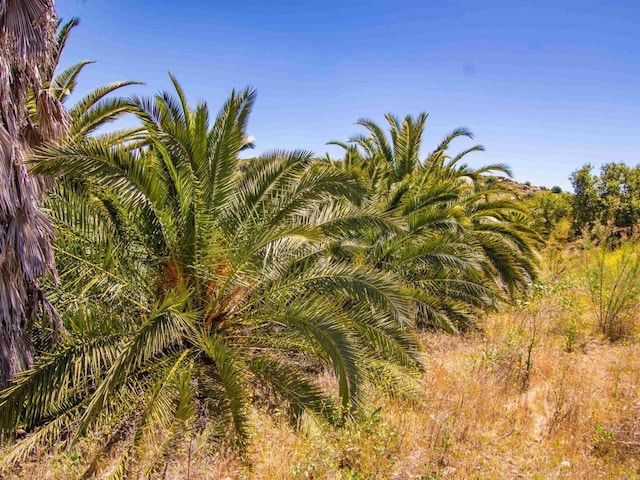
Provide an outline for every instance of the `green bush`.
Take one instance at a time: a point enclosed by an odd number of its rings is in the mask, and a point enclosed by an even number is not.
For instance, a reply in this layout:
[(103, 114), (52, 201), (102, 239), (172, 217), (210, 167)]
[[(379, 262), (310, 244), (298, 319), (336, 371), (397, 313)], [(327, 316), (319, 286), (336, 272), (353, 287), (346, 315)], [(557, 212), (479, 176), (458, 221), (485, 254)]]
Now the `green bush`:
[(632, 334), (635, 327), (638, 311), (638, 300), (640, 296), (640, 249), (637, 240), (626, 240), (614, 248), (607, 242), (604, 233), (598, 236), (600, 241), (597, 245), (590, 241), (586, 243), (585, 252), (584, 273), (589, 292), (590, 299), (600, 331), (611, 341), (615, 341)]

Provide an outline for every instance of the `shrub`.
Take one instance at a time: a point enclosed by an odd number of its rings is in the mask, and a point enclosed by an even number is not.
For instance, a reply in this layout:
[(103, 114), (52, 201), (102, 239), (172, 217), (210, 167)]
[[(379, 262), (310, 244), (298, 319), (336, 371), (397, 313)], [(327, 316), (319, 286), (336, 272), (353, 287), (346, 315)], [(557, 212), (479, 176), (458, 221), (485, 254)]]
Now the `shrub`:
[(625, 240), (615, 248), (606, 240), (606, 236), (601, 233), (598, 237), (599, 241), (597, 245), (590, 241), (586, 243), (585, 252), (584, 274), (589, 291), (589, 296), (600, 330), (609, 340), (614, 341), (630, 335), (635, 327), (638, 310), (637, 302), (640, 296), (640, 249), (637, 240)]

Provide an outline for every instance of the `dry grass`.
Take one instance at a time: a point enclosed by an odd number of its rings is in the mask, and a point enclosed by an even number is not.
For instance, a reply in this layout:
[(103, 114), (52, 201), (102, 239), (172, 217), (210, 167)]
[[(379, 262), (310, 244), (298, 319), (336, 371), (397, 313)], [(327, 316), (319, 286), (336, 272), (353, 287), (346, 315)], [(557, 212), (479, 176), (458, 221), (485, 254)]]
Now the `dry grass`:
[[(231, 450), (201, 438), (189, 443), (171, 459), (160, 478), (225, 479), (445, 479), (461, 478), (584, 479), (611, 478), (640, 479), (640, 345), (636, 340), (612, 344), (597, 336), (595, 320), (586, 313), (586, 295), (579, 282), (564, 275), (563, 282), (540, 288), (534, 298), (486, 319), (482, 331), (462, 338), (432, 332), (423, 335), (427, 369), (420, 386), (421, 394), (414, 398), (390, 398), (371, 390), (360, 422), (335, 430), (307, 421), (296, 434), (282, 416), (254, 412), (255, 431), (249, 451), (240, 459)], [(24, 466), (17, 478), (67, 478), (77, 471), (70, 452), (42, 454), (40, 461)]]

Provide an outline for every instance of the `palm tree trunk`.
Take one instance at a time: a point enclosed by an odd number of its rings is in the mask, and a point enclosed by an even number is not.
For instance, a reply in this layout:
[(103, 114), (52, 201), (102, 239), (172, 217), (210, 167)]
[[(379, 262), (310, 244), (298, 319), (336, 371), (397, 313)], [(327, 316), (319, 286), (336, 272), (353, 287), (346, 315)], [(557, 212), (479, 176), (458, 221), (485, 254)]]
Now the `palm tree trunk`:
[[(51, 245), (53, 230), (51, 223), (38, 206), (45, 187), (45, 180), (29, 176), (23, 161), (33, 148), (45, 141), (56, 138), (63, 133), (66, 126), (66, 115), (62, 107), (49, 93), (41, 78), (50, 61), (57, 23), (53, 0), (0, 0), (0, 389), (6, 387), (19, 371), (29, 367), (33, 360), (33, 348), (29, 333), (30, 325), (34, 316), (42, 307), (51, 314), (56, 315), (38, 287), (38, 278), (49, 272), (56, 276)], [(37, 124), (30, 120), (27, 110), (26, 99), (31, 88), (34, 92), (36, 100)]]

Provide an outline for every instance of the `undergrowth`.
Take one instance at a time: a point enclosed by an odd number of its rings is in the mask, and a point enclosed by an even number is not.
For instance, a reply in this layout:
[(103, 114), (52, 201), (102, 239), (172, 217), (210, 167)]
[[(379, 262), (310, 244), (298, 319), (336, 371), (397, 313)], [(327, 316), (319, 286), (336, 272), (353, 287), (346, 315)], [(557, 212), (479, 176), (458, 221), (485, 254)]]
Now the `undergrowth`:
[[(459, 337), (441, 333), (423, 333), (421, 337), (425, 352), (426, 372), (417, 386), (419, 395), (387, 396), (370, 387), (358, 418), (337, 429), (302, 416), (297, 431), (287, 421), (286, 413), (252, 411), (254, 429), (248, 450), (242, 456), (217, 433), (205, 430), (166, 458), (166, 465), (153, 477), (161, 479), (397, 479), (502, 478), (638, 478), (640, 464), (640, 346), (630, 330), (623, 340), (612, 343), (602, 332), (602, 319), (591, 309), (593, 297), (584, 281), (584, 271), (580, 256), (576, 255), (559, 267), (558, 256), (554, 257), (554, 277), (545, 274), (530, 298), (520, 300), (504, 312), (488, 316), (481, 330)], [(31, 462), (16, 466), (5, 478), (74, 478), (87, 467), (85, 459), (91, 458), (93, 441), (89, 438), (69, 452), (64, 443), (51, 451), (39, 452)]]

